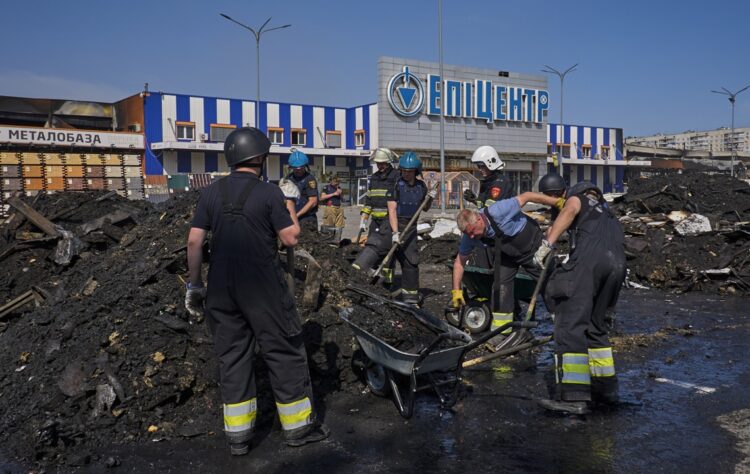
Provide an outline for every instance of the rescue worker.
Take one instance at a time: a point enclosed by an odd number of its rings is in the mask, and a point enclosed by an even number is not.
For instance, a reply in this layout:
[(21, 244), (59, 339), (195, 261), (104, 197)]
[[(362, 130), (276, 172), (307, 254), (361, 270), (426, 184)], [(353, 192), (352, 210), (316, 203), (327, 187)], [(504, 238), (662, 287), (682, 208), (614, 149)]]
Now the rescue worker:
[[(202, 191), (192, 222), (187, 247), (189, 275), (186, 294), (186, 308), (193, 316), (202, 313), (204, 296), (206, 317), (212, 332), (215, 352), (218, 358), (225, 433), (232, 455), (242, 455), (248, 452), (257, 419), (256, 383), (253, 365), (256, 347), (268, 367), (272, 389), (287, 445), (296, 446), (325, 439), (329, 433), (326, 427), (316, 422), (307, 357), (303, 340), (301, 322), (283, 272), (277, 249), (277, 237), (287, 248), (296, 245), (300, 229), (295, 215), (285, 205), (285, 199), (295, 200), (298, 196), (297, 187), (288, 182), (283, 190), (260, 179), (270, 147), (269, 139), (258, 129), (246, 127), (235, 130), (225, 139), (224, 150), (227, 164), (232, 170), (230, 174)], [(201, 278), (202, 244), (211, 231), (211, 258), (206, 288)]]
[[(391, 226), (388, 219), (388, 209), (386, 197), (387, 192), (394, 187), (399, 178), (399, 172), (392, 165), (398, 158), (394, 152), (387, 148), (378, 148), (370, 155), (370, 160), (376, 164), (378, 170), (370, 177), (368, 191), (361, 215), (360, 230), (366, 230), (369, 223), (369, 230), (365, 247), (352, 265), (355, 269), (370, 272), (388, 253), (392, 244), (392, 235)], [(393, 283), (393, 270), (394, 266), (393, 261), (381, 272), (387, 286)]]
[[(437, 194), (435, 190), (428, 191), (425, 182), (416, 178), (421, 170), (421, 161), (415, 152), (407, 151), (399, 158), (399, 169), (401, 176), (392, 189), (386, 193), (389, 223), (392, 231), (392, 243), (398, 245), (395, 256), (401, 266), (402, 274), (400, 298), (403, 302), (415, 305), (419, 304), (419, 261), (416, 225), (407, 231), (403, 232), (407, 224), (416, 213), (427, 195), (431, 200), (435, 198)], [(429, 210), (429, 203), (423, 210)]]
[[(567, 188), (566, 184), (562, 176), (555, 172), (549, 172), (540, 179), (538, 186), (540, 192), (546, 195), (560, 198), (564, 197), (565, 192)], [(560, 210), (559, 208), (553, 206), (551, 209), (551, 216), (553, 222), (558, 217)]]
[(299, 188), (300, 196), (296, 202), (296, 213), (302, 233), (301, 238), (312, 238), (318, 231), (317, 213), (318, 205), (318, 191), (317, 182), (315, 176), (309, 172), (309, 160), (306, 154), (298, 150), (294, 150), (289, 157), (288, 164), (292, 168), (292, 172), (287, 175), (286, 179), (290, 180)]
[[(459, 251), (454, 262), (452, 284), (452, 307), (459, 308), (466, 303), (461, 286), (465, 265), (470, 255), (476, 246), (494, 247), (494, 274), (492, 300), (492, 330), (513, 321), (515, 312), (514, 282), (519, 266), (535, 279), (539, 278), (540, 270), (533, 262), (534, 255), (542, 240), (543, 235), (537, 223), (522, 212), (522, 207), (530, 202), (555, 206), (562, 206), (561, 199), (534, 192), (527, 192), (520, 195), (498, 201), (480, 211), (466, 209), (459, 212), (457, 219), (458, 228), (463, 234), (459, 244)], [(510, 336), (510, 328), (488, 341), (488, 347), (494, 351), (524, 342), (531, 337), (528, 331), (516, 331)]]
[(465, 200), (473, 203), (479, 208), (487, 207), (497, 201), (509, 198), (515, 195), (509, 179), (501, 171), (505, 166), (504, 162), (500, 159), (496, 151), (493, 147), (484, 145), (477, 148), (471, 158), (471, 162), (477, 166), (482, 176), (480, 183), (480, 188), (478, 197), (471, 189), (465, 190), (463, 195)]
[(343, 192), (339, 184), (339, 179), (336, 175), (332, 175), (328, 184), (322, 189), (319, 201), (323, 202), (324, 208), (323, 225), (329, 228), (335, 229), (335, 235), (338, 242), (341, 238), (341, 234), (345, 224), (344, 212), (341, 206), (341, 196)]
[(600, 189), (589, 182), (581, 182), (567, 190), (565, 205), (536, 252), (534, 259), (538, 264), (551, 252), (562, 233), (568, 230), (571, 235), (571, 248), (568, 260), (557, 265), (546, 286), (545, 300), (555, 314), (555, 327), (557, 399), (540, 400), (540, 406), (550, 410), (583, 415), (589, 411), (588, 401), (616, 403), (618, 389), (611, 345), (608, 339), (608, 321), (613, 311), (626, 275), (623, 230), (618, 220), (610, 211)]

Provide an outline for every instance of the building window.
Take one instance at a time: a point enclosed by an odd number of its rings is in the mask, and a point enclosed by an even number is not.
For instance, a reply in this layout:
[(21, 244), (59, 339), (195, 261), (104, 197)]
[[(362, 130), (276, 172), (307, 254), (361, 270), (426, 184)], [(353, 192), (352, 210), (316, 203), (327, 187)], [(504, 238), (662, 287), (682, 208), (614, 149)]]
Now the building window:
[(272, 144), (276, 144), (280, 145), (283, 144), (283, 138), (284, 128), (274, 128), (268, 127), (268, 137)]
[(195, 140), (195, 126), (194, 122), (176, 122), (176, 138), (179, 140)]
[(548, 155), (552, 155), (554, 154), (553, 147), (551, 143), (548, 143), (547, 146), (547, 153)]
[(210, 124), (210, 141), (215, 142), (225, 142), (226, 138), (232, 131), (236, 129), (236, 125), (220, 124)]
[(557, 145), (558, 150), (563, 158), (569, 158), (571, 157), (570, 148), (571, 148), (569, 144), (565, 144), (559, 143)]
[(326, 130), (326, 148), (342, 148), (341, 131), (335, 130)]
[(291, 142), (292, 146), (299, 146), (303, 147), (306, 146), (306, 136), (307, 134), (306, 129), (291, 129)]
[(364, 147), (365, 143), (365, 130), (357, 130), (354, 132), (355, 146), (358, 147)]
[(610, 150), (609, 146), (601, 146), (601, 154), (600, 156), (602, 160), (608, 160), (609, 158), (609, 154)]
[(589, 145), (583, 145), (581, 149), (582, 149), (582, 157), (585, 158), (591, 158), (591, 146)]

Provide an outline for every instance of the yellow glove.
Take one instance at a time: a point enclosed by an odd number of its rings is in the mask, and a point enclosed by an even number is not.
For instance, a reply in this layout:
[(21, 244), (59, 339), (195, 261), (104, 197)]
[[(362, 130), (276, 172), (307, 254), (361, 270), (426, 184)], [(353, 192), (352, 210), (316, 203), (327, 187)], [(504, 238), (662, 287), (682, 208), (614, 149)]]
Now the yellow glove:
[(562, 210), (564, 206), (566, 201), (565, 198), (561, 197), (560, 198), (559, 197), (553, 206), (559, 210)]
[(463, 293), (463, 291), (459, 289), (460, 290), (451, 290), (452, 300), (452, 306), (455, 308), (459, 308), (464, 305), (466, 304)]

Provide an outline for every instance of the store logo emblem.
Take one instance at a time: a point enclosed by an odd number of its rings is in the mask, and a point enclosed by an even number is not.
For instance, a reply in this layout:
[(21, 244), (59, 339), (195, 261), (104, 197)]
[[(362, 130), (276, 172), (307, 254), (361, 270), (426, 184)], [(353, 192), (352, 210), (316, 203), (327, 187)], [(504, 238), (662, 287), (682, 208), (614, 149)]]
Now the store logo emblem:
[(423, 85), (419, 78), (411, 74), (408, 66), (404, 66), (403, 72), (393, 76), (388, 84), (387, 91), (387, 96), (389, 103), (394, 111), (398, 114), (407, 117), (414, 116), (420, 113), (424, 106), (425, 95)]

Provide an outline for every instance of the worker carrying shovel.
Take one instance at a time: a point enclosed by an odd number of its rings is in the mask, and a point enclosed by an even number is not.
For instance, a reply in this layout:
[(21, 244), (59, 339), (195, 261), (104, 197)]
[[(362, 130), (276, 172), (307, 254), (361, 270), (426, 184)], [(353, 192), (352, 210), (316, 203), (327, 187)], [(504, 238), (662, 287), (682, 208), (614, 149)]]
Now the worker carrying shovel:
[[(465, 304), (461, 283), (466, 263), (474, 248), (479, 245), (494, 247), (494, 276), (492, 296), (492, 329), (513, 321), (515, 312), (514, 281), (519, 268), (522, 268), (535, 279), (540, 278), (540, 268), (533, 262), (534, 254), (542, 243), (543, 235), (537, 223), (522, 212), (522, 207), (531, 202), (562, 208), (565, 199), (532, 192), (527, 192), (514, 197), (498, 201), (480, 211), (468, 210), (460, 211), (457, 218), (458, 229), (464, 234), (459, 242), (459, 251), (454, 262), (452, 284), (452, 307), (459, 308)], [(493, 351), (523, 343), (531, 335), (526, 331), (521, 331), (511, 334), (510, 330), (496, 336), (488, 342), (488, 347)]]
[[(436, 196), (436, 190), (428, 190), (424, 182), (416, 178), (421, 173), (421, 161), (415, 152), (407, 151), (399, 158), (399, 168), (401, 176), (394, 186), (386, 194), (389, 222), (392, 233), (392, 243), (398, 246), (395, 255), (401, 267), (402, 273), (400, 299), (405, 303), (418, 305), (420, 300), (419, 291), (419, 261), (416, 225), (407, 228), (413, 217), (421, 210), (428, 210), (431, 202)], [(425, 206), (421, 206), (426, 197), (430, 198)]]

